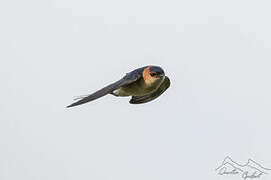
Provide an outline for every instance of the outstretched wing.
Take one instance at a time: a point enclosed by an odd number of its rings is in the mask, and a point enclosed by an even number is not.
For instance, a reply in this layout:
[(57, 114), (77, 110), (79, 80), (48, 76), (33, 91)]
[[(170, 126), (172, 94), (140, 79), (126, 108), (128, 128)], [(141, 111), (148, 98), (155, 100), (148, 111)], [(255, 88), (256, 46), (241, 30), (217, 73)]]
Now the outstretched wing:
[(133, 71), (131, 72), (126, 74), (123, 78), (118, 81), (107, 86), (95, 92), (94, 93), (83, 97), (78, 101), (66, 107), (71, 107), (83, 104), (89, 102), (106, 95), (113, 92), (115, 90), (121, 87), (132, 83), (136, 81), (141, 78), (142, 75), (141, 75), (140, 71)]
[(132, 96), (132, 99), (128, 102), (132, 104), (137, 104), (146, 103), (155, 99), (161, 95), (161, 94), (165, 92), (168, 87), (169, 89), (170, 83), (170, 79), (166, 76), (163, 82), (157, 90), (150, 94), (149, 94), (142, 96)]

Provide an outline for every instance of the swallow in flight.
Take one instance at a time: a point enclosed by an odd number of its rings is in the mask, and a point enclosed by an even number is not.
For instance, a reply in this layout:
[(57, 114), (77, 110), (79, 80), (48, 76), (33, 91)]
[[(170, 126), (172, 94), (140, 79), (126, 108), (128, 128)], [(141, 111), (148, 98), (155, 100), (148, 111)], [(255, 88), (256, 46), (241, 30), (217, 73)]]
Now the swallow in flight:
[(170, 85), (170, 80), (165, 74), (162, 68), (158, 66), (144, 66), (146, 67), (139, 68), (126, 74), (123, 78), (89, 95), (82, 96), (74, 100), (80, 99), (78, 101), (66, 107), (71, 107), (83, 104), (92, 101), (108, 94), (112, 94), (112, 95), (121, 97), (128, 96), (133, 96), (129, 102), (129, 103), (133, 104), (137, 104), (146, 103), (155, 99), (161, 95)]

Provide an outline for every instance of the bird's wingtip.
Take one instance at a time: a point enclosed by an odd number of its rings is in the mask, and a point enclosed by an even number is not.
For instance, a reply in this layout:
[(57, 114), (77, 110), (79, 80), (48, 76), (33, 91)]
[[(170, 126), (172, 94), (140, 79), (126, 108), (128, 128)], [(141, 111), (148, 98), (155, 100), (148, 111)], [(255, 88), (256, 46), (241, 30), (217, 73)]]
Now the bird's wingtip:
[(67, 108), (73, 107), (73, 104), (69, 105), (65, 107)]

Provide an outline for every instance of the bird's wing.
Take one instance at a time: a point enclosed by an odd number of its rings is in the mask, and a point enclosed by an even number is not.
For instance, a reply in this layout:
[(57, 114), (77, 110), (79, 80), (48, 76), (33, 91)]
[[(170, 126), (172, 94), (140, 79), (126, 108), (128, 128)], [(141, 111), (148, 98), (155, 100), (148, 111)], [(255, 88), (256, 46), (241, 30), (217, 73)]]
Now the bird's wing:
[(101, 97), (113, 92), (115, 90), (123, 86), (125, 86), (132, 83), (136, 81), (142, 77), (141, 73), (138, 71), (133, 71), (131, 72), (126, 74), (123, 78), (118, 81), (107, 86), (97, 91), (92, 94), (84, 96), (81, 97), (80, 100), (66, 107), (71, 107), (83, 104)]
[(153, 93), (142, 96), (132, 96), (131, 100), (128, 102), (132, 104), (137, 104), (146, 103), (155, 99), (161, 95), (161, 94), (165, 92), (168, 87), (169, 89), (170, 83), (170, 79), (166, 76), (164, 80), (158, 89), (155, 91)]

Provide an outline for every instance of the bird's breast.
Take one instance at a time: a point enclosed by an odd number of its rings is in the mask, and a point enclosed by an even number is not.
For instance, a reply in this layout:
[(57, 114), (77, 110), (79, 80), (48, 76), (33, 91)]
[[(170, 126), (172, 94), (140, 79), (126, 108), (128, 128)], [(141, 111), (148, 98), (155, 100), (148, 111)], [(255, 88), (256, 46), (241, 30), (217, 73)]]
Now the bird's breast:
[(124, 86), (114, 91), (113, 90), (113, 94), (117, 95), (118, 96), (144, 96), (144, 95), (152, 93), (154, 91), (161, 85), (162, 81), (163, 80), (157, 80), (157, 81), (150, 84), (147, 84), (143, 81), (145, 80), (140, 80), (126, 86)]

